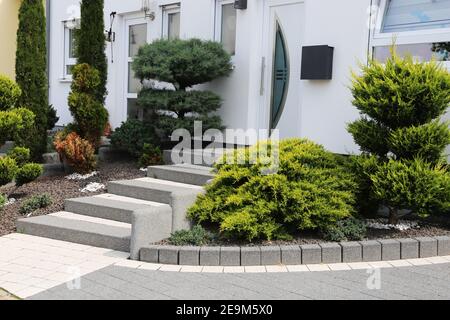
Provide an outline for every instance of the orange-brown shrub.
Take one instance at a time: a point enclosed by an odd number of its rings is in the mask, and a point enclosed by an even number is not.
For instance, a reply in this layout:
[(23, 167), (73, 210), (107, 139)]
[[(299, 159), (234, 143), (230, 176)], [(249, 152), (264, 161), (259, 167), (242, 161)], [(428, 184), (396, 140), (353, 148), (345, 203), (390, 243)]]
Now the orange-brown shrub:
[(88, 173), (94, 170), (96, 166), (95, 150), (90, 142), (81, 138), (77, 133), (73, 132), (65, 136), (65, 134), (61, 132), (55, 138), (54, 145), (56, 150), (60, 155), (76, 172), (81, 173)]

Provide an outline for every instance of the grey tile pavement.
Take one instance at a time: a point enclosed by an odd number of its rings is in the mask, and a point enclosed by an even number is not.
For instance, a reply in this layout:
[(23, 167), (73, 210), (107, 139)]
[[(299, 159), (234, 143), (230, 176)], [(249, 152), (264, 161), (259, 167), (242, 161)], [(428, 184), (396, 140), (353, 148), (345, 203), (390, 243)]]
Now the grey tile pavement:
[(367, 282), (370, 276), (367, 270), (357, 270), (322, 272), (277, 273), (243, 273), (231, 274), (162, 272), (115, 266), (110, 266), (82, 277), (79, 289), (71, 290), (65, 285), (58, 286), (31, 297), (32, 300), (91, 299), (111, 299), (116, 300), (135, 299), (156, 300), (154, 299), (213, 300), (227, 299), (232, 300), (265, 299), (269, 300), (284, 299), (304, 300), (315, 299), (356, 299), (360, 300), (373, 299), (450, 299), (450, 264), (442, 264), (396, 268), (377, 269), (380, 287), (376, 289), (368, 289)]

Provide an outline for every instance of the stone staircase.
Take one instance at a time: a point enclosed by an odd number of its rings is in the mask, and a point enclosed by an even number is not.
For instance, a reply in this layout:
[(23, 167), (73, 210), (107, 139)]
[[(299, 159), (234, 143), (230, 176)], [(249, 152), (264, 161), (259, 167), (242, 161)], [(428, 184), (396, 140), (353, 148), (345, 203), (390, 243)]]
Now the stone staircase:
[(43, 216), (21, 219), (17, 221), (17, 230), (22, 233), (82, 244), (122, 251), (131, 252), (131, 259), (138, 259), (140, 248), (152, 242), (156, 242), (168, 237), (175, 231), (189, 228), (190, 224), (186, 217), (186, 209), (193, 204), (198, 194), (203, 192), (202, 186), (213, 177), (210, 167), (183, 164), (149, 167), (148, 172), (148, 177), (139, 179), (109, 182), (108, 187), (108, 193), (96, 196), (65, 200), (65, 211)]

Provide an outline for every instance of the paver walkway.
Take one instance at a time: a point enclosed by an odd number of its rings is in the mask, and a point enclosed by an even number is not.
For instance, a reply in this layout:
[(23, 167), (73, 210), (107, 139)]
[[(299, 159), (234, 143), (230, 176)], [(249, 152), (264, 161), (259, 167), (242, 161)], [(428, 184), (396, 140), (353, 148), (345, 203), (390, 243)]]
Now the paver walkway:
[(237, 299), (450, 299), (450, 256), (408, 260), (365, 263), (331, 264), (292, 266), (224, 267), (178, 266), (154, 264), (127, 260), (128, 253), (20, 234), (12, 234), (0, 238), (0, 287), (20, 298), (41, 299)]

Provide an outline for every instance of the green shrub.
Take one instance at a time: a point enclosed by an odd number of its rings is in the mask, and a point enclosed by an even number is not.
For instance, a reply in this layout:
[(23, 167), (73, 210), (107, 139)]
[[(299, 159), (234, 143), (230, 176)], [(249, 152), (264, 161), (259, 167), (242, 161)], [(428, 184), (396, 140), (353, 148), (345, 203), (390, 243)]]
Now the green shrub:
[(17, 173), (15, 178), (16, 186), (20, 187), (26, 184), (34, 181), (42, 175), (43, 171), (43, 166), (39, 164), (33, 163), (27, 163), (18, 169)]
[(18, 170), (18, 167), (15, 160), (8, 157), (4, 157), (0, 158), (0, 186), (5, 185), (11, 182), (14, 178)]
[(35, 114), (35, 124), (32, 129), (26, 132), (26, 136), (23, 140), (24, 146), (30, 148), (33, 159), (40, 160), (42, 154), (46, 152), (47, 118), (49, 110), (48, 95), (47, 62), (47, 56), (46, 35), (47, 35), (44, 3), (42, 1), (30, 0), (22, 0), (19, 12), (19, 24), (17, 34), (17, 40), (16, 63), (15, 67), (16, 75), (16, 81), (22, 90), (18, 105), (27, 108)]
[(73, 81), (71, 87), (71, 92), (68, 98), (68, 103), (70, 111), (74, 119), (74, 126), (78, 134), (84, 139), (89, 141), (94, 147), (98, 146), (105, 127), (108, 122), (108, 111), (103, 107), (103, 102), (98, 100), (96, 96), (97, 89), (100, 84), (100, 76), (98, 71), (86, 64), (79, 64), (74, 67), (73, 72)]
[(338, 242), (343, 241), (359, 241), (364, 239), (366, 235), (367, 231), (367, 227), (364, 221), (358, 219), (353, 217), (351, 217), (336, 222), (336, 224), (330, 226), (322, 231), (323, 238), (328, 241)]
[(19, 210), (20, 213), (24, 215), (29, 214), (39, 209), (48, 207), (52, 204), (52, 200), (49, 194), (43, 194), (41, 195), (37, 195), (32, 197), (24, 202), (21, 206)]
[(154, 124), (161, 132), (163, 139), (167, 139), (175, 129), (184, 128), (193, 133), (194, 121), (202, 121), (203, 130), (214, 128), (219, 129), (223, 128), (220, 117), (212, 113), (220, 108), (222, 98), (211, 92), (205, 91), (191, 90), (194, 86), (208, 82), (220, 77), (229, 75), (232, 70), (231, 57), (223, 48), (221, 44), (213, 41), (204, 41), (196, 39), (188, 40), (158, 40), (141, 47), (132, 65), (137, 77), (143, 80), (156, 80), (172, 84), (174, 90), (151, 88), (145, 88), (139, 93), (138, 100), (139, 105), (149, 110)]
[[(390, 223), (394, 224), (398, 221), (397, 211), (404, 208), (416, 210), (422, 214), (439, 213), (438, 209), (450, 206), (444, 202), (449, 201), (448, 197), (434, 198), (439, 196), (438, 188), (443, 188), (450, 175), (446, 170), (434, 169), (443, 167), (438, 164), (444, 159), (444, 150), (450, 143), (450, 131), (448, 123), (442, 122), (440, 118), (446, 111), (450, 103), (450, 74), (443, 66), (433, 61), (424, 63), (415, 62), (412, 57), (400, 58), (393, 48), (392, 55), (384, 64), (374, 61), (363, 67), (361, 75), (353, 74), (352, 92), (354, 99), (353, 103), (361, 114), (361, 118), (349, 125), (348, 130), (363, 152), (363, 156), (353, 164), (359, 184), (359, 202), (369, 202), (371, 207), (374, 203), (388, 205), (390, 212)], [(440, 202), (439, 206), (431, 205)], [(358, 206), (363, 209), (364, 204)]]
[(144, 146), (142, 154), (139, 159), (139, 165), (142, 167), (146, 167), (154, 165), (158, 165), (163, 164), (163, 156), (161, 151), (160, 148), (146, 143)]
[(7, 199), (4, 195), (0, 194), (0, 211), (6, 203), (7, 201)]
[(16, 147), (10, 150), (9, 150), (7, 154), (10, 158), (14, 159), (19, 167), (23, 166), (25, 164), (30, 161), (31, 154), (29, 149), (24, 147)]
[[(188, 211), (188, 216), (196, 222), (210, 224), (218, 227), (226, 238), (262, 239), (287, 239), (300, 230), (321, 230), (354, 213), (355, 194), (356, 189), (355, 178), (341, 163), (340, 159), (320, 146), (307, 140), (289, 139), (281, 142), (279, 146), (279, 164), (276, 173), (266, 174), (275, 168), (276, 162), (264, 150), (277, 152), (277, 148), (269, 142), (261, 142), (257, 145), (248, 149), (241, 149), (226, 155), (216, 166), (218, 173), (211, 184), (206, 187), (206, 194), (199, 196), (196, 203)], [(261, 154), (255, 164), (250, 161), (256, 154)]]
[(18, 100), (22, 93), (20, 87), (12, 80), (7, 77), (0, 74), (0, 111), (5, 111), (15, 106)]
[(197, 225), (190, 230), (183, 230), (172, 233), (169, 239), (170, 244), (178, 246), (188, 245), (195, 246), (200, 246), (208, 244), (213, 238), (211, 234), (202, 227)]
[(111, 136), (111, 143), (114, 148), (118, 150), (123, 151), (129, 154), (137, 159), (143, 154), (144, 150), (144, 146), (147, 144), (152, 145), (158, 145), (158, 140), (153, 126), (148, 123), (136, 120), (127, 120), (126, 122), (122, 123), (122, 125), (113, 132)]
[(32, 129), (34, 125), (34, 114), (30, 111), (26, 109), (22, 108), (19, 108), (6, 111), (0, 111), (0, 146), (4, 144), (6, 141), (11, 140), (15, 141), (17, 145), (23, 144), (26, 137)]
[(406, 209), (410, 209), (421, 215), (426, 216), (433, 212), (443, 213), (448, 212), (450, 208), (450, 176), (447, 166), (441, 165), (432, 165), (420, 159), (416, 159), (411, 161), (399, 161), (391, 160), (380, 165), (377, 171), (371, 177), (373, 184), (373, 190), (376, 197), (386, 205), (394, 216), (392, 222), (396, 224), (397, 211), (399, 208)]

